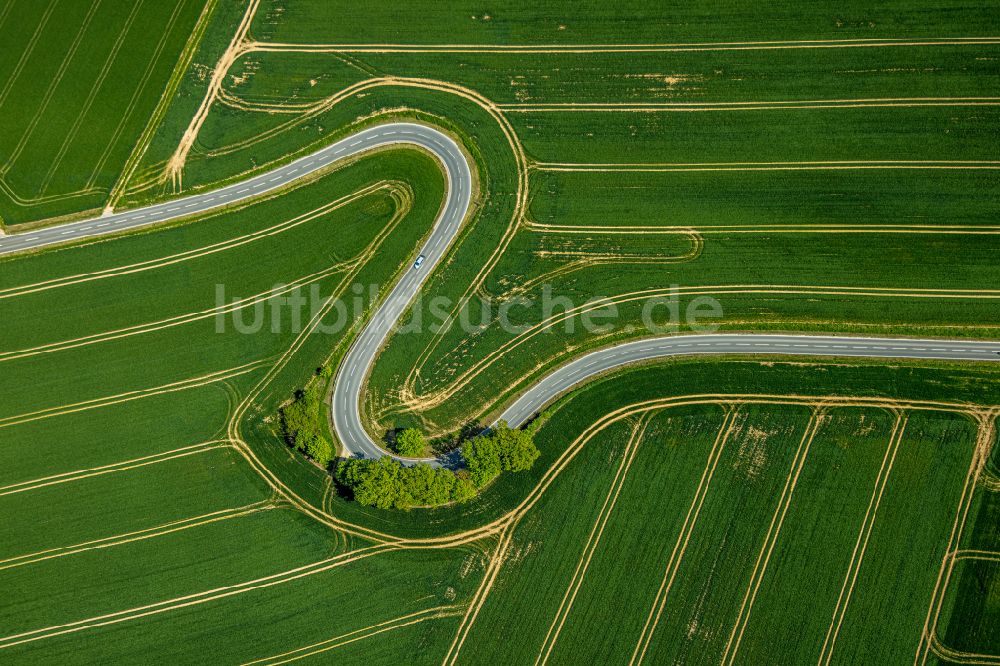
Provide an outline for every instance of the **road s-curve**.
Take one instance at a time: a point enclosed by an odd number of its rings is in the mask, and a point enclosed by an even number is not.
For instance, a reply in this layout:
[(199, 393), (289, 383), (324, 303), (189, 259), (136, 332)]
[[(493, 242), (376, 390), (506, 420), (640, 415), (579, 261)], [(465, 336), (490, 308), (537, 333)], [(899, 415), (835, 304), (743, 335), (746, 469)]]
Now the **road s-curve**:
[[(467, 183), (455, 183), (455, 188), (464, 187), (467, 196), (471, 181), (468, 163), (452, 139), (439, 130), (423, 124), (404, 122), (393, 122), (364, 129), (280, 167), (220, 188), (152, 205), (30, 231), (0, 236), (0, 256), (93, 239), (150, 226), (225, 207), (284, 187), (333, 163), (373, 149), (401, 144), (417, 145), (429, 151), (445, 162), (445, 166), (468, 174)], [(449, 198), (453, 198), (452, 187), (449, 183)]]
[[(283, 187), (336, 162), (379, 147), (407, 144), (421, 147), (436, 156), (445, 170), (447, 181), (445, 201), (420, 252), (425, 258), (420, 268), (408, 267), (353, 343), (337, 371), (332, 396), (333, 426), (348, 456), (375, 458), (389, 455), (409, 465), (418, 460), (398, 458), (383, 449), (367, 434), (361, 419), (362, 393), (366, 378), (386, 338), (458, 234), (470, 209), (473, 184), (471, 167), (456, 141), (431, 126), (406, 122), (395, 122), (368, 128), (271, 171), (228, 186), (155, 205), (20, 234), (0, 237), (0, 256), (113, 234), (220, 208)], [(707, 334), (646, 338), (595, 351), (559, 366), (520, 395), (499, 417), (514, 427), (520, 426), (555, 398), (595, 376), (625, 365), (674, 356), (738, 354), (761, 354), (807, 356), (837, 356), (982, 361), (1000, 362), (1000, 342), (796, 335), (748, 334)], [(446, 460), (423, 459), (434, 466), (456, 463), (455, 455)]]

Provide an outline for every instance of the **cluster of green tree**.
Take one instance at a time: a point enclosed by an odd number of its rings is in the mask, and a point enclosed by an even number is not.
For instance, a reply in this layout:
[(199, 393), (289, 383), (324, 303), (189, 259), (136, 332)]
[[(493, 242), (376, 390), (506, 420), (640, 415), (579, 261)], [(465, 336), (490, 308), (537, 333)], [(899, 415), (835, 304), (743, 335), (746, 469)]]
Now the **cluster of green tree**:
[(466, 443), (462, 452), (467, 468), (456, 472), (446, 469), (436, 469), (422, 463), (408, 468), (387, 456), (377, 460), (361, 459), (342, 460), (338, 465), (335, 476), (338, 482), (352, 491), (356, 501), (362, 504), (382, 508), (408, 509), (414, 506), (433, 506), (453, 502), (465, 502), (504, 471), (514, 472), (530, 469), (540, 454), (533, 441), (534, 429), (514, 430), (502, 422), (496, 427)]
[(321, 416), (322, 410), (321, 382), (313, 380), (305, 388), (297, 393), (294, 401), (281, 408), (280, 412), (282, 431), (286, 441), (289, 445), (304, 453), (324, 467), (328, 467), (334, 456), (333, 446), (324, 433), (326, 427)]
[(407, 428), (395, 432), (391, 438), (391, 448), (398, 454), (405, 457), (419, 457), (424, 453), (426, 446), (426, 442), (424, 436), (421, 431), (415, 428)]
[(533, 439), (534, 431), (529, 429), (519, 430), (509, 428), (505, 422), (500, 422), (496, 427), (466, 443), (462, 450), (462, 454), (473, 482), (478, 489), (486, 485), (504, 471), (521, 471), (530, 469), (539, 455)]
[(364, 505), (387, 509), (408, 509), (415, 506), (432, 506), (455, 502), (463, 502), (475, 495), (476, 489), (465, 471), (454, 472), (443, 468), (436, 469), (424, 463), (408, 467), (387, 456), (376, 460), (364, 459), (345, 459), (338, 464), (335, 475), (338, 482), (352, 491), (355, 500)]

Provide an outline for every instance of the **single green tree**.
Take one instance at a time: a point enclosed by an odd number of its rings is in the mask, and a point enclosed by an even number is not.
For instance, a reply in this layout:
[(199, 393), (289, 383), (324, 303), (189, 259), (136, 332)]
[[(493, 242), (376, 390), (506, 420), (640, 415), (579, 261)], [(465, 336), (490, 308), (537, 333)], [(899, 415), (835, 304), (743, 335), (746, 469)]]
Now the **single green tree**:
[(409, 457), (416, 457), (422, 455), (426, 447), (426, 442), (421, 431), (415, 428), (406, 428), (396, 433), (394, 440), (394, 449), (399, 455)]

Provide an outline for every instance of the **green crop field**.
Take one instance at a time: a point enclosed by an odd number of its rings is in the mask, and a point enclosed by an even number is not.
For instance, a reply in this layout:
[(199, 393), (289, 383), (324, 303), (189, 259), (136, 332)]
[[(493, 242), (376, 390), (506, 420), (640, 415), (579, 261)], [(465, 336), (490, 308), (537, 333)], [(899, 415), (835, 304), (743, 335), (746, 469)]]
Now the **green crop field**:
[(0, 67), (0, 223), (10, 225), (75, 214), (107, 205), (132, 153), (156, 114), (156, 108), (183, 70), (175, 72), (178, 62), (186, 64), (215, 3), (204, 4), (191, 0), (167, 3), (142, 1), (124, 3), (53, 0), (11, 0), (0, 9), (0, 38), (4, 45)]
[[(7, 0), (0, 5), (0, 586), (0, 663), (34, 663), (657, 664), (1000, 664), (1000, 363), (949, 357), (948, 342), (997, 341), (1000, 306), (1000, 8), (958, 0), (824, 3), (674, 2), (330, 2), (326, 0)], [(310, 447), (327, 439), (341, 456), (353, 451), (333, 427), (333, 387), (358, 370), (343, 360), (366, 324), (386, 333), (362, 379), (360, 426), (377, 445), (394, 446), (401, 428), (418, 428), (433, 452), (450, 451), (559, 367), (592, 352), (644, 338), (706, 332), (886, 337), (939, 354), (926, 358), (762, 355), (747, 342), (746, 353), (649, 359), (589, 376), (553, 396), (528, 430), (538, 459), (475, 487), (476, 495), (378, 508)], [(397, 121), (428, 124), (456, 140), (472, 168), (470, 212), (396, 326), (376, 316), (436, 237), (435, 221), (457, 182), (427, 150), (392, 144), (351, 156), (258, 195), (239, 183), (282, 168), (362, 129)], [(178, 211), (152, 227), (81, 237), (59, 225), (159, 203)], [(238, 202), (186, 215), (190, 207), (229, 185), (240, 189)], [(301, 444), (288, 416), (311, 395), (310, 445)], [(55, 239), (8, 256), (5, 242)]]

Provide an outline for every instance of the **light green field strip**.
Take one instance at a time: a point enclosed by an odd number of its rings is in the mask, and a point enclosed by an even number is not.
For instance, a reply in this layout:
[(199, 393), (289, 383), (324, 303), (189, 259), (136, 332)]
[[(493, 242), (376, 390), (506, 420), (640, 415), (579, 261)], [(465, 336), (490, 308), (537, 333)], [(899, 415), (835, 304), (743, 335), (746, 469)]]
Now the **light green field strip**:
[[(350, 564), (342, 560), (306, 567), (294, 573), (217, 589), (210, 594), (193, 595), (187, 600), (170, 599), (168, 604), (155, 604), (140, 611), (141, 615), (130, 620), (120, 614), (95, 621), (92, 627), (68, 626), (57, 629), (61, 633), (0, 650), (5, 659), (59, 658), (62, 663), (92, 663), (110, 652), (125, 662), (142, 661), (152, 654), (172, 663), (196, 662), (207, 654), (224, 654), (235, 664), (276, 658), (290, 652), (285, 660), (316, 650), (320, 659), (334, 657), (342, 664), (385, 659), (403, 649), (417, 653), (430, 651), (429, 662), (440, 662), (440, 640), (450, 635), (457, 621), (450, 614), (465, 604), (470, 588), (479, 578), (478, 566), (462, 575), (463, 563), (471, 552), (454, 550), (425, 553), (391, 551), (369, 558), (358, 548), (345, 558), (361, 557)], [(350, 642), (350, 638), (363, 636), (396, 623), (402, 616), (440, 612), (450, 616), (383, 633), (372, 633), (378, 640)], [(332, 650), (322, 650), (333, 643), (348, 642)], [(372, 589), (371, 580), (381, 581)]]
[[(617, 424), (604, 431), (599, 444), (583, 448), (569, 466), (561, 472), (533, 509), (531, 515), (514, 530), (510, 550), (521, 555), (510, 559), (502, 568), (501, 583), (487, 595), (474, 622), (465, 628), (466, 634), (461, 650), (451, 655), (454, 661), (461, 662), (474, 656), (486, 662), (504, 658), (511, 663), (530, 663), (535, 660), (576, 572), (588, 541), (601, 517), (615, 479), (619, 477), (626, 447), (634, 428), (634, 422)], [(504, 626), (520, 637), (518, 641), (501, 644), (491, 638)], [(560, 529), (552, 530), (552, 521), (558, 521)]]
[(217, 522), (245, 516), (262, 511), (278, 508), (277, 504), (268, 500), (230, 509), (223, 509), (192, 517), (169, 522), (161, 525), (75, 544), (9, 558), (0, 561), (0, 571), (90, 551), (104, 549), (153, 538)]
[[(658, 590), (655, 583), (665, 567), (671, 570), (683, 546), (683, 535), (696, 514), (699, 502), (710, 483), (716, 460), (735, 416), (730, 409), (720, 423), (707, 419), (719, 432), (701, 429), (691, 414), (664, 412), (650, 419), (634, 466), (635, 472), (622, 487), (620, 495), (621, 508), (606, 526), (604, 539), (590, 561), (591, 569), (582, 584), (562, 629), (551, 641), (536, 663), (571, 661), (584, 658), (600, 661), (624, 661), (632, 652), (647, 623), (646, 610), (653, 606)], [(616, 617), (616, 630), (599, 636), (590, 631), (603, 612)], [(669, 484), (664, 484), (662, 472), (664, 465), (671, 469), (701, 470), (701, 475), (687, 474)], [(640, 515), (661, 515), (660, 519), (637, 524)], [(687, 514), (677, 508), (690, 506)]]
[(620, 466), (596, 521), (587, 539), (583, 552), (547, 634), (535, 664), (543, 664), (547, 661), (571, 611), (581, 585), (586, 576), (595, 551), (600, 545), (604, 530), (613, 512), (622, 488), (649, 423), (649, 417), (645, 416), (634, 425), (625, 449)]
[[(427, 621), (460, 616), (463, 610), (460, 606), (440, 606), (419, 611), (374, 624), (369, 627), (348, 632), (329, 639), (272, 656), (245, 662), (244, 666), (254, 666), (260, 664), (270, 666), (276, 666), (308, 658), (358, 642), (390, 631), (394, 631)], [(344, 662), (338, 658), (339, 664)]]
[(331, 570), (386, 551), (388, 547), (375, 545), (363, 547), (313, 563), (261, 577), (204, 591), (74, 621), (9, 635), (0, 638), (0, 650), (28, 643), (130, 621), (217, 601), (223, 599), (293, 582), (302, 578), (323, 573)]
[(81, 411), (100, 408), (171, 392), (180, 391), (230, 379), (250, 373), (264, 366), (267, 361), (254, 361), (237, 367), (212, 372), (199, 376), (145, 389), (136, 390), (75, 403), (58, 406), (32, 412), (0, 418), (0, 428), (4, 428)]
[(125, 161), (120, 174), (112, 187), (108, 197), (107, 207), (114, 208), (123, 194), (124, 188), (133, 175), (154, 136), (159, 128), (174, 98), (206, 32), (211, 19), (218, 4), (218, 0), (207, 0), (195, 26), (177, 61), (161, 96), (146, 125)]
[(44, 93), (29, 123), (8, 156), (6, 161), (0, 169), (4, 174), (8, 173), (22, 152), (45, 113), (54, 93), (59, 86), (83, 39), (88, 27), (93, 19), (100, 4), (100, 0), (93, 0), (80, 23), (75, 35), (70, 42), (69, 47), (58, 68), (48, 83)]
[(708, 491), (677, 568), (673, 585), (661, 595), (656, 613), (660, 620), (647, 631), (648, 648), (634, 651), (634, 663), (657, 663), (678, 658), (691, 659), (693, 663), (717, 662), (725, 656), (729, 630), (737, 621), (744, 593), (761, 567), (760, 553), (765, 552), (797, 478), (797, 471), (808, 448), (816, 422), (806, 410), (747, 408), (721, 453), (712, 480), (714, 491)]
[[(744, 616), (739, 644), (730, 651), (731, 659), (738, 661), (752, 660), (770, 654), (794, 661), (811, 662), (819, 659), (824, 640), (847, 604), (870, 531), (878, 512), (878, 501), (888, 479), (903, 426), (902, 417), (870, 409), (843, 409), (830, 411), (813, 444), (810, 464), (806, 465), (799, 483), (799, 499), (791, 505), (766, 574), (761, 580), (754, 604)], [(795, 609), (795, 618), (789, 614), (789, 609)]]
[(7, 537), (0, 548), (0, 559), (6, 560), (140, 531), (224, 509), (254, 504), (272, 499), (272, 494), (263, 482), (241, 464), (239, 455), (227, 447), (202, 450), (196, 454), (168, 459), (155, 464), (78, 480), (72, 483), (40, 487), (28, 492), (0, 496)]
[[(89, 471), (112, 470), (135, 463), (125, 461), (157, 460), (175, 453), (183, 453), (184, 448), (218, 440), (231, 410), (235, 395), (224, 384), (210, 384), (203, 387), (160, 395), (92, 410), (77, 412), (54, 419), (45, 419), (3, 429), (3, 444), (0, 448), (0, 485), (8, 490), (76, 477)], [(184, 420), (177, 419), (177, 414), (184, 414)]]
[(66, 135), (51, 163), (39, 188), (40, 195), (44, 196), (52, 181), (54, 175), (81, 128), (86, 117), (111, 69), (111, 67), (136, 19), (143, 2), (138, 0), (129, 12), (122, 28), (115, 39), (112, 48), (103, 63), (99, 73), (70, 129)]
[(0, 487), (0, 496), (26, 492), (53, 485), (68, 483), (95, 476), (126, 471), (137, 468), (191, 455), (195, 455), (209, 450), (232, 446), (225, 440), (217, 440), (187, 446), (161, 453), (94, 468), (73, 471)]

